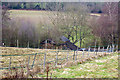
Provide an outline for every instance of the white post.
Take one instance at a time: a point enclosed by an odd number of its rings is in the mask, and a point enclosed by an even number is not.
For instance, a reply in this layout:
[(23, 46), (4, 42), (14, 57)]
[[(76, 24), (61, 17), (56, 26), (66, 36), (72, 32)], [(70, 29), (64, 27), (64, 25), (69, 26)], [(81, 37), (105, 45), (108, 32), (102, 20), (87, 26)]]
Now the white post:
[(45, 71), (45, 67), (46, 59), (46, 53), (44, 53), (44, 61), (43, 68)]
[(95, 52), (97, 52), (96, 49), (96, 41), (95, 39), (95, 44), (94, 51), (94, 55), (95, 57)]
[(94, 57), (95, 55), (95, 51), (96, 49), (94, 47)]
[(102, 53), (103, 51), (102, 55), (104, 55), (104, 45), (103, 48), (103, 50)]
[(60, 52), (57, 52), (56, 55), (56, 65), (57, 67), (58, 59), (58, 53)]
[(30, 57), (29, 55), (28, 62), (28, 68), (29, 66), (30, 61)]
[(104, 51), (104, 46), (103, 48), (103, 53)]
[(34, 57), (33, 63), (32, 64), (32, 68), (33, 68), (35, 61), (35, 60), (37, 53), (36, 53)]
[(109, 46), (108, 44), (107, 51), (108, 53), (109, 51)]
[(5, 47), (4, 45), (6, 44), (4, 42), (3, 45)]
[(88, 49), (88, 56), (89, 58), (90, 50), (90, 46)]
[(112, 45), (112, 52), (114, 52), (114, 47), (116, 46)]
[(67, 60), (68, 62), (69, 51), (68, 49), (67, 56)]
[(29, 40), (28, 43), (27, 48), (29, 48)]
[(100, 47), (99, 45), (98, 50), (100, 53)]
[(47, 49), (47, 39), (45, 42), (45, 49)]
[(77, 46), (77, 49), (75, 57), (75, 62), (77, 60), (78, 48)]
[(83, 55), (84, 58), (84, 48), (82, 53)]
[(11, 58), (10, 56), (9, 65), (9, 72), (11, 68)]
[(116, 53), (118, 50), (118, 45), (116, 45)]
[(17, 47), (19, 47), (19, 41), (17, 39)]
[(112, 51), (111, 47), (112, 48), (110, 45), (110, 54)]
[(77, 59), (77, 50), (75, 56), (75, 62)]

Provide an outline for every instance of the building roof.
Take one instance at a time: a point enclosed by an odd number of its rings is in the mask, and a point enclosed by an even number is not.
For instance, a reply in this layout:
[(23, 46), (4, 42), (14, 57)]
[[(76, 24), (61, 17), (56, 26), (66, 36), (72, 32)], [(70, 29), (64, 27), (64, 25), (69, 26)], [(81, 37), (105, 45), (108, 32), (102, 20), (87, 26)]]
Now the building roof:
[(64, 36), (62, 36), (61, 39), (63, 42), (70, 41), (69, 39)]
[(41, 42), (41, 44), (45, 44), (46, 42), (46, 40), (47, 40), (47, 43), (55, 44), (55, 42), (50, 39), (47, 39)]

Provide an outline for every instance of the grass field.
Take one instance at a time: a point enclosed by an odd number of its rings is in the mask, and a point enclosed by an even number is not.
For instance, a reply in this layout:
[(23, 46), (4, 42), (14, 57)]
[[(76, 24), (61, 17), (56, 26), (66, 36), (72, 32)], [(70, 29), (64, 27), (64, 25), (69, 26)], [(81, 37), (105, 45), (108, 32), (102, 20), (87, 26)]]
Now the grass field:
[[(10, 63), (9, 65), (10, 61), (10, 57), (11, 59), (11, 65), (10, 67), (14, 67), (18, 66), (17, 67), (21, 65), (22, 64), (23, 66), (30, 65), (32, 65), (33, 63), (33, 62), (35, 55), (27, 55), (29, 54), (42, 53), (46, 53), (46, 62), (51, 62), (50, 65), (50, 69), (55, 68), (55, 67), (62, 68), (68, 66), (66, 67), (70, 66), (69, 67), (73, 65), (75, 65), (79, 63), (82, 63), (88, 60), (88, 59), (93, 60), (92, 58), (99, 57), (99, 56), (103, 56), (105, 54), (102, 52), (96, 53), (99, 55), (95, 55), (95, 53), (94, 52), (90, 52), (88, 56), (88, 52), (84, 52), (84, 56), (83, 57), (83, 52), (79, 51), (75, 54), (77, 54), (77, 58), (75, 55), (74, 57), (74, 61), (73, 59), (74, 51), (64, 50), (47, 49), (37, 49), (27, 48), (23, 48), (7, 47), (0, 47), (0, 48), (2, 51), (2, 55), (10, 55), (8, 56), (2, 56), (1, 59), (2, 67), (4, 68), (9, 67)], [(43, 69), (44, 55), (45, 54), (39, 54), (37, 55), (36, 56), (34, 64), (34, 66), (35, 68), (36, 66), (42, 69)], [(59, 52), (57, 58), (58, 56), (58, 63), (57, 63), (58, 65), (56, 66), (56, 54), (58, 50)], [(3, 74), (8, 70), (4, 69), (2, 70), (3, 72)], [(68, 60), (66, 59), (67, 57), (68, 54)], [(17, 56), (17, 55), (21, 55), (22, 56)], [(28, 54), (25, 56), (23, 55)], [(15, 56), (10, 56), (13, 55)], [(75, 59), (76, 57), (76, 61)], [(28, 63), (29, 61), (29, 64)]]
[[(40, 53), (42, 54), (38, 54), (35, 59), (35, 64), (39, 64), (44, 62), (44, 53), (46, 53), (46, 61), (52, 61), (56, 60), (56, 56), (57, 54), (55, 53), (58, 53), (58, 60), (59, 58), (61, 62), (63, 59), (63, 63), (65, 59), (63, 58), (67, 58), (67, 54), (69, 58), (67, 59), (71, 60), (73, 59), (74, 51), (66, 50), (49, 49), (41, 49), (27, 48), (23, 48), (7, 47), (0, 47), (1, 51), (2, 49), (2, 54), (0, 55), (10, 55), (8, 56), (3, 56), (2, 59), (2, 64), (3, 62), (2, 66), (4, 67), (8, 67), (9, 65), (10, 58), (12, 59), (12, 63), (11, 66), (18, 66), (19, 64), (19, 62), (24, 62), (22, 63), (26, 64), (26, 60), (28, 62), (30, 56), (30, 61), (31, 65), (34, 59), (35, 53)], [(77, 54), (77, 59), (87, 58), (92, 56), (96, 56), (94, 52), (89, 52), (89, 54), (88, 56), (88, 52), (84, 52), (84, 56), (83, 57), (83, 53), (82, 51), (78, 51)], [(101, 52), (97, 53), (100, 54), (104, 54)], [(34, 55), (29, 55), (29, 54), (33, 54)], [(17, 56), (17, 55), (21, 55), (22, 56)], [(58, 50), (59, 52), (59, 53), (57, 52)], [(12, 55), (14, 56), (11, 56)], [(27, 56), (24, 56), (25, 55)]]
[(33, 26), (34, 24), (36, 28), (37, 27), (40, 25), (50, 25), (48, 26), (53, 25), (51, 23), (51, 19), (48, 17), (50, 17), (54, 18), (54, 14), (52, 13), (56, 13), (54, 11), (50, 12), (51, 11), (40, 11), (34, 10), (36, 11), (32, 10), (12, 10), (8, 11), (10, 12), (10, 18), (13, 19), (14, 19), (19, 22), (21, 19), (21, 21), (24, 20), (31, 22), (32, 22)]
[[(24, 20), (22, 19), (27, 20), (31, 22), (35, 25), (37, 26), (40, 25), (49, 25), (47, 24), (52, 25), (51, 23), (51, 19), (48, 17), (54, 18), (56, 13), (55, 11), (44, 11), (30, 10), (11, 10), (9, 11), (10, 13), (10, 17), (11, 19), (15, 19), (17, 21), (22, 20)], [(98, 16), (98, 17), (102, 15), (100, 14), (91, 13), (90, 16)]]
[[(62, 69), (56, 69), (49, 72), (49, 78), (50, 76), (56, 78), (56, 77), (59, 78), (118, 78), (118, 54), (116, 53), (112, 54), (114, 55), (102, 57), (94, 60), (93, 61), (89, 61), (85, 63), (76, 65), (77, 66), (67, 67), (66, 67)], [(46, 75), (44, 75), (38, 74), (37, 77), (46, 77)]]
[[(61, 77), (68, 78), (81, 78), (86, 77), (84, 78), (90, 77), (88, 78), (94, 77), (98, 78), (100, 77), (104, 78), (108, 77), (111, 78), (118, 77), (116, 68), (118, 67), (117, 63), (117, 54), (115, 54), (111, 56), (104, 57), (103, 56), (104, 56), (105, 51), (104, 53), (102, 52), (97, 53), (97, 55), (93, 52), (89, 52), (89, 54), (88, 56), (88, 52), (84, 52), (84, 56), (82, 51), (79, 51), (75, 54), (77, 54), (77, 57), (75, 56), (74, 55), (74, 51), (66, 50), (48, 49), (43, 49), (25, 48), (7, 47), (0, 47), (0, 48), (2, 52), (0, 55), (10, 55), (8, 56), (4, 56), (0, 57), (0, 64), (3, 66), (0, 66), (0, 68), (13, 67), (24, 65), (22, 66), (31, 65), (32, 65), (34, 60), (34, 67), (32, 67), (37, 69), (36, 66), (40, 68), (41, 70), (43, 69), (44, 57), (46, 52), (46, 62), (51, 62), (50, 65), (49, 64), (51, 70), (49, 76), (52, 72), (52, 77), (58, 77), (63, 78)], [(10, 10), (11, 13), (10, 14), (11, 19), (13, 19), (19, 23), (20, 20), (25, 21), (29, 21), (34, 25), (37, 27), (37, 26), (44, 25), (51, 25), (51, 20), (50, 22), (49, 16), (54, 16), (54, 12), (44, 11), (40, 11), (22, 10)], [(44, 74), (39, 73), (34, 77), (46, 77), (46, 73)], [(4, 77), (4, 74), (10, 70), (8, 69), (5, 69), (1, 70), (3, 73), (2, 77)], [(58, 62), (56, 66), (56, 56), (58, 52), (57, 60), (58, 58)], [(108, 71), (113, 70), (114, 71), (110, 73), (114, 75), (112, 76), (110, 75)], [(93, 59), (99, 57), (102, 57), (104, 58), (97, 59), (99, 60), (96, 59), (96, 60)], [(86, 63), (83, 62), (89, 61), (87, 60), (95, 60)], [(36, 53), (40, 53), (42, 54), (38, 54), (35, 56)], [(109, 65), (111, 62), (113, 66)], [(97, 15), (96, 13), (97, 17), (101, 15)], [(26, 71), (26, 68), (23, 70)], [(63, 68), (64, 69), (59, 69), (59, 68)], [(108, 70), (109, 67), (111, 69), (109, 70)], [(107, 54), (109, 54), (110, 53), (105, 53)], [(85, 64), (79, 64), (82, 63), (83, 63)], [(74, 57), (74, 61), (73, 58), (73, 56)], [(90, 14), (93, 15), (94, 15), (94, 14)], [(75, 65), (77, 66), (72, 66)], [(56, 68), (58, 69), (53, 69)], [(10, 63), (11, 61), (11, 65)], [(31, 55), (32, 54), (34, 55)], [(20, 56), (17, 56), (18, 55)], [(104, 62), (101, 62), (102, 61)]]

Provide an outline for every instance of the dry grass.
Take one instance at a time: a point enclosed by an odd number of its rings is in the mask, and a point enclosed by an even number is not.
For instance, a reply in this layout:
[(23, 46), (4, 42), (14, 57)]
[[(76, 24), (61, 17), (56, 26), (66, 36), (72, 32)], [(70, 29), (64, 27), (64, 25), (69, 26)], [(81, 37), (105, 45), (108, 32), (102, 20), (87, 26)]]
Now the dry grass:
[[(55, 11), (44, 11), (30, 10), (10, 10), (10, 18), (18, 22), (18, 24), (20, 20), (21, 22), (23, 19), (28, 21), (32, 22), (33, 26), (34, 24), (36, 28), (37, 27), (41, 25), (41, 26), (45, 25), (46, 26), (52, 26), (53, 25), (51, 21), (51, 17), (52, 18), (54, 19), (56, 16), (55, 17), (56, 13)], [(97, 16), (97, 17), (101, 16), (101, 14), (97, 14), (91, 13), (90, 16)], [(62, 15), (63, 17), (63, 14)]]
[[(105, 55), (106, 54), (101, 53), (103, 52), (97, 53), (101, 55), (97, 56), (93, 53), (95, 52), (90, 52), (88, 57), (88, 52), (84, 52), (84, 57), (81, 51), (78, 51), (77, 56), (77, 57), (75, 56), (73, 61), (73, 59), (74, 51), (63, 50), (47, 49), (38, 49), (28, 48), (24, 48), (8, 47), (0, 47), (0, 48), (2, 51), (2, 53), (0, 54), (5, 55), (18, 55), (29, 54), (42, 53), (46, 53), (46, 62), (50, 61), (54, 61), (48, 64), (50, 64), (49, 66), (50, 68), (48, 69), (59, 68), (60, 68), (68, 66), (77, 65), (79, 63), (84, 63), (86, 61), (94, 59), (92, 58), (97, 58), (97, 57)], [(0, 61), (2, 62), (2, 67), (9, 67), (9, 62), (11, 57), (11, 67), (20, 66), (20, 62), (23, 66), (30, 65), (34, 64), (33, 63), (34, 57), (36, 55), (29, 55), (25, 56), (3, 56)], [(40, 70), (43, 70), (44, 54), (40, 54), (36, 56), (34, 66), (38, 66), (42, 69)], [(55, 51), (62, 51), (58, 53), (58, 64), (57, 67), (55, 63), (56, 61), (56, 54), (57, 52)], [(63, 59), (67, 57), (67, 53), (68, 55), (68, 62), (67, 59)], [(8, 70), (0, 70), (4, 72)], [(36, 70), (38, 69), (34, 67)], [(23, 71), (25, 71), (28, 69), (24, 68), (27, 69)], [(30, 57), (30, 61), (29, 59)], [(28, 63), (29, 60), (29, 64)], [(32, 72), (34, 72), (33, 70)], [(40, 65), (41, 64), (43, 65)]]
[(10, 18), (18, 22), (18, 24), (20, 20), (21, 22), (23, 19), (28, 21), (32, 22), (32, 24), (36, 27), (38, 27), (40, 25), (50, 25), (48, 26), (52, 25), (51, 20), (49, 17), (50, 17), (54, 18), (55, 16), (54, 17), (55, 12), (54, 11), (50, 12), (52, 11), (39, 11), (35, 10), (37, 11), (31, 10), (10, 10)]
[(26, 65), (26, 68), (23, 67), (25, 66), (21, 64), (20, 66), (21, 68), (19, 69), (15, 68), (8, 70), (10, 71), (5, 71), (1, 74), (3, 75), (2, 78), (30, 78), (28, 77), (34, 78), (34, 74), (35, 75), (38, 73), (42, 72), (42, 71), (39, 66), (33, 66), (35, 67), (31, 69), (30, 66)]

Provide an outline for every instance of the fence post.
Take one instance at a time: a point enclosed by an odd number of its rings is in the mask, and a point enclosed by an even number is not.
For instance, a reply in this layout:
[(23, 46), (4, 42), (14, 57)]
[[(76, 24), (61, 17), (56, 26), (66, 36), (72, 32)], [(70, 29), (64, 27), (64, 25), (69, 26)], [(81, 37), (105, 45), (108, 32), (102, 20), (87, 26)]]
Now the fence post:
[(69, 51), (68, 49), (67, 56), (67, 60), (68, 62)]
[(94, 57), (95, 55), (95, 51), (97, 53), (96, 49), (97, 51), (96, 46), (96, 41), (95, 39), (95, 43), (94, 52)]
[(75, 51), (74, 49), (73, 59), (74, 61)]
[(104, 52), (104, 45), (103, 47), (103, 51), (101, 52)]
[(112, 51), (111, 47), (112, 48), (110, 45), (110, 54)]
[(11, 68), (11, 58), (10, 56), (9, 65), (9, 72)]
[(84, 57), (84, 48), (82, 53), (83, 55), (83, 59)]
[(96, 54), (96, 56), (99, 51), (98, 49), (100, 48), (97, 48)]
[(100, 47), (99, 45), (98, 50), (100, 53)]
[(47, 49), (47, 39), (45, 42), (45, 49)]
[(30, 57), (29, 55), (28, 62), (28, 67), (30, 62)]
[(46, 53), (44, 53), (44, 61), (43, 66), (43, 70), (45, 70), (46, 58)]
[(99, 45), (97, 53), (98, 52), (100, 52), (100, 47)]
[(107, 47), (107, 52), (109, 52), (109, 44)]
[(34, 57), (33, 64), (32, 63), (32, 68), (33, 68), (35, 60), (37, 53), (36, 53)]
[(58, 56), (59, 50), (56, 54), (56, 65), (57, 67), (58, 60)]
[(90, 50), (90, 46), (88, 49), (88, 56), (89, 58)]
[(118, 51), (118, 45), (116, 45), (116, 51)]
[(19, 43), (17, 39), (17, 47), (19, 47)]
[(29, 48), (29, 40), (28, 43), (27, 48)]
[(75, 60), (76, 62), (77, 59), (77, 55), (78, 51), (76, 51)]
[(103, 54), (101, 55), (104, 55), (104, 45), (103, 48), (103, 52), (102, 50)]
[(95, 47), (94, 49), (94, 57), (95, 55)]
[(112, 52), (114, 52), (114, 45), (112, 45), (113, 49), (112, 47)]

